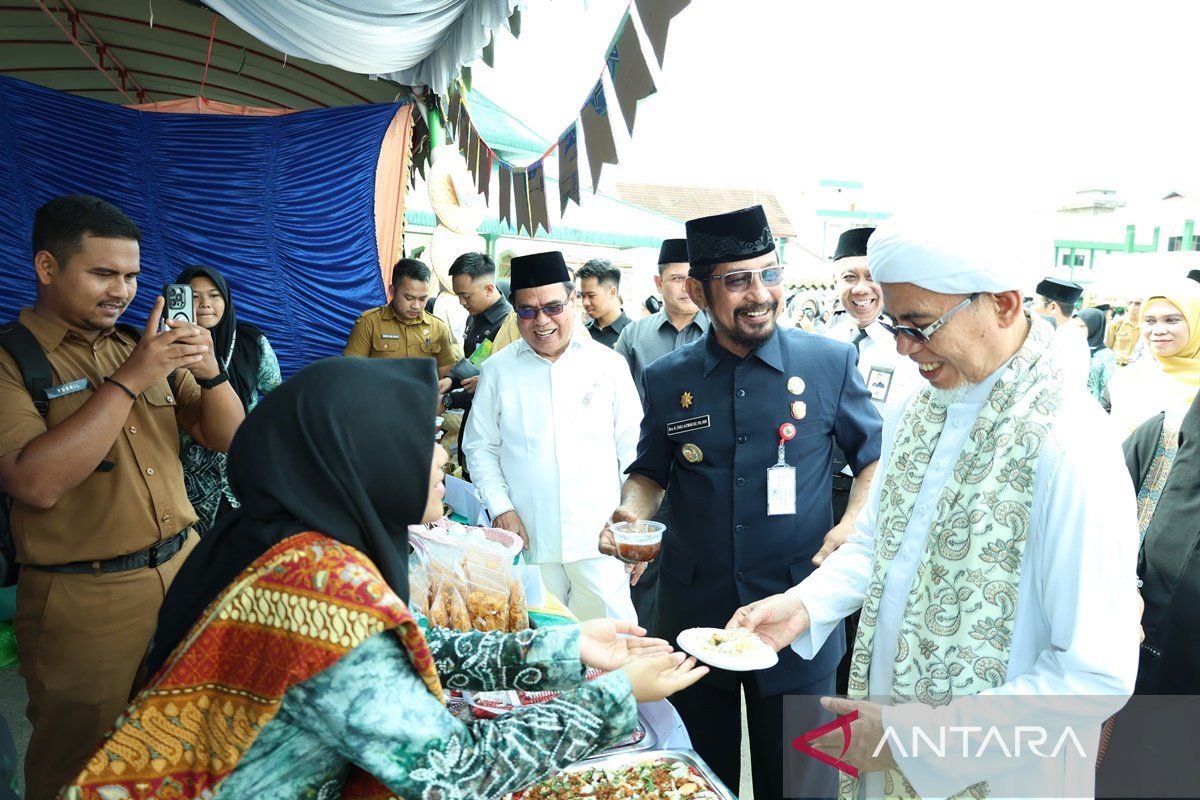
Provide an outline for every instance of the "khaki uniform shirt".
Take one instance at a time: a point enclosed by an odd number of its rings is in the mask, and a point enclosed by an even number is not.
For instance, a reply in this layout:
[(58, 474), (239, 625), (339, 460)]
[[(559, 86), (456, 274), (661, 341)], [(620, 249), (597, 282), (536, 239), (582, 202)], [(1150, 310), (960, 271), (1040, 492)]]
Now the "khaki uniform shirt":
[[(181, 369), (176, 374), (177, 398), (166, 378), (140, 394), (125, 423), (104, 459), (115, 465), (110, 472), (96, 471), (63, 495), (52, 509), (42, 510), (14, 501), (10, 515), (19, 562), (46, 565), (107, 559), (140, 551), (172, 536), (197, 521), (187, 496), (179, 454), (179, 426), (189, 430), (199, 421), (201, 390), (190, 372)], [(43, 420), (24, 384), (19, 368), (6, 350), (0, 349), (0, 456), (15, 452), (76, 412), (127, 359), (137, 342), (116, 328), (101, 335), (94, 343), (27, 308), (18, 317), (37, 339), (50, 361), (55, 387), (86, 377), (88, 387), (50, 401), (48, 418)]]
[(1113, 331), (1112, 342), (1109, 346), (1115, 353), (1118, 364), (1124, 365), (1131, 359), (1140, 339), (1140, 327), (1123, 317), (1112, 326)]
[(343, 355), (377, 358), (431, 357), (436, 359), (439, 368), (451, 366), (459, 359), (451, 342), (449, 327), (440, 319), (424, 311), (420, 319), (411, 321), (397, 317), (392, 306), (388, 304), (368, 310), (358, 318), (349, 336)]
[(518, 325), (518, 317), (515, 311), (511, 311), (493, 340), (493, 354), (498, 351), (511, 344), (522, 339)]

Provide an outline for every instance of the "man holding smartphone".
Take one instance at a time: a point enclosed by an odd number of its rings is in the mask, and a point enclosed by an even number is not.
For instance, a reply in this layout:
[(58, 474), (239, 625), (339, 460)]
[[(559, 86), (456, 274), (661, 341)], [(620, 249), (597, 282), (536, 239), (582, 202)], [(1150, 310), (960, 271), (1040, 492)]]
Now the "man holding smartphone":
[(165, 301), (159, 297), (142, 332), (116, 323), (137, 292), (140, 231), (119, 208), (95, 197), (74, 195), (53, 199), (37, 211), (33, 229), (33, 264), (38, 286), (35, 305), (20, 312), (20, 322), (34, 338), (51, 366), (53, 385), (33, 398), (14, 357), (0, 348), (0, 487), (12, 500), (10, 519), (20, 568), (15, 625), (33, 729), (25, 764), (27, 799), (51, 798), (81, 769), (96, 744), (124, 710), (156, 624), (163, 596), (198, 537), (191, 527), (197, 518), (186, 495), (178, 452), (180, 426), (211, 449), (226, 450), (244, 416), (241, 403), (216, 360), (209, 331), (192, 323), (172, 322), (159, 331)]

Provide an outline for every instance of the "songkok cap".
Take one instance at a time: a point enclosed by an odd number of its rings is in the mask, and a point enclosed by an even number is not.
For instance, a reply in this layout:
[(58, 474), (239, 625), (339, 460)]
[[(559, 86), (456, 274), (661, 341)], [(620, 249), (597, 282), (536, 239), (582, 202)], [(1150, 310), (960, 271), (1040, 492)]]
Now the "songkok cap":
[(1111, 304), (1107, 303), (1098, 303), (1093, 307), (1102, 312), (1109, 312), (1112, 308)]
[(1066, 309), (1073, 309), (1076, 303), (1083, 293), (1083, 287), (1074, 282), (1052, 277), (1047, 277), (1037, 284), (1036, 293), (1041, 296), (1054, 301)]
[(995, 230), (981, 228), (975, 217), (953, 222), (947, 215), (934, 214), (919, 216), (898, 214), (881, 223), (869, 239), (867, 249), (868, 265), (875, 281), (879, 283), (910, 283), (932, 292), (961, 295), (979, 292), (1001, 292), (1026, 289), (1032, 282), (1021, 254), (1009, 253), (994, 244)]
[(661, 245), (657, 264), (662, 265), (672, 263), (688, 263), (688, 255), (687, 240), (680, 238), (664, 240)]
[(1200, 269), (1193, 269), (1188, 272), (1186, 277), (1191, 280), (1200, 283)]
[(748, 260), (775, 251), (775, 245), (762, 205), (756, 205), (749, 208), (691, 220), (686, 223), (687, 248), (690, 266), (690, 276), (698, 278), (707, 278), (716, 264)]
[(866, 256), (868, 240), (876, 228), (870, 227), (845, 230), (839, 238), (833, 258), (834, 262), (847, 257)]
[(565, 283), (570, 283), (572, 279), (562, 254), (559, 250), (515, 257), (511, 260), (511, 290), (513, 294), (522, 289)]

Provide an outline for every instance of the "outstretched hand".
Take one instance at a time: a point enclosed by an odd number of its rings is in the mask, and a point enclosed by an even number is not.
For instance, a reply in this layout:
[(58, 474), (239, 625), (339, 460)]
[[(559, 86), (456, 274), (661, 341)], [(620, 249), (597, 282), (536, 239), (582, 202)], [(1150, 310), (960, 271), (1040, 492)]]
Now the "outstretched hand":
[(610, 619), (597, 619), (580, 623), (580, 659), (586, 666), (607, 671), (613, 671), (636, 659), (664, 655), (673, 652), (670, 644), (663, 639), (645, 638), (646, 630), (632, 623)]

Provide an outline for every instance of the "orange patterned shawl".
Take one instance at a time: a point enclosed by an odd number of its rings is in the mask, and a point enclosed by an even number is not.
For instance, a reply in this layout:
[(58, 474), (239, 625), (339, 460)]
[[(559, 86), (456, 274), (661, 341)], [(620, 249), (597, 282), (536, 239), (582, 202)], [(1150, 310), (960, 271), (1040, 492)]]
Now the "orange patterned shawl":
[[(371, 636), (386, 630), (395, 631), (430, 692), (441, 699), (442, 689), (425, 638), (404, 602), (388, 588), (374, 564), (358, 550), (310, 531), (287, 538), (262, 555), (213, 601), (157, 674), (126, 711), (75, 781), (59, 795), (64, 800), (97, 800), (107, 797), (165, 800), (214, 794), (278, 711), (287, 690), (325, 670)], [(343, 798), (357, 800), (394, 797), (381, 783), (355, 769), (343, 792)]]

